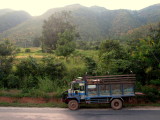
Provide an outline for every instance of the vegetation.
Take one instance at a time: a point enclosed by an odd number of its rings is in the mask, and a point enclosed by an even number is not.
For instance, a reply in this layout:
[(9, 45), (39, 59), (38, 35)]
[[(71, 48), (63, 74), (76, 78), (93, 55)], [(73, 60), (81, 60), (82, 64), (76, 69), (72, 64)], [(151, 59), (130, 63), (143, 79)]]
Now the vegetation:
[[(71, 17), (69, 13), (67, 12), (59, 12), (61, 13), (56, 13), (49, 17), (47, 21), (46, 19), (44, 22), (42, 34), (43, 35), (42, 46), (42, 50), (45, 52), (52, 52), (50, 51), (54, 50), (58, 47), (59, 50), (58, 51), (63, 54), (62, 51), (63, 47), (64, 49), (63, 44), (66, 44), (66, 40), (68, 42), (70, 42), (74, 39), (74, 35), (75, 27), (71, 24), (70, 20), (71, 18), (69, 17)], [(70, 47), (73, 45), (71, 43), (70, 46), (67, 42), (69, 48)], [(57, 46), (58, 39), (60, 39), (59, 43)]]
[[(89, 41), (101, 41), (105, 39), (119, 39), (122, 37), (124, 38), (120, 40), (129, 40), (131, 39), (130, 35), (128, 39), (126, 37), (126, 33), (130, 34), (133, 31), (144, 25), (149, 25), (160, 21), (160, 5), (158, 4), (156, 5), (150, 6), (141, 10), (137, 11), (125, 10), (108, 10), (104, 8), (100, 7), (86, 7), (79, 5), (72, 5), (61, 8), (51, 9), (42, 15), (37, 17), (33, 17), (30, 19), (26, 21), (21, 24), (14, 24), (15, 27), (10, 27), (6, 30), (1, 33), (0, 38), (8, 38), (16, 43), (16, 45), (23, 47), (30, 47), (35, 46), (35, 42), (34, 44), (36, 38), (40, 38), (42, 34), (41, 34), (43, 30), (42, 27), (44, 24), (44, 20), (48, 21), (50, 16), (58, 12), (65, 11), (71, 11), (71, 15), (73, 16), (71, 20), (73, 24), (77, 26), (77, 30), (82, 38), (80, 40), (84, 42)], [(1, 26), (8, 25), (7, 22), (11, 17), (5, 18), (5, 21), (3, 15), (2, 17), (0, 17), (4, 22)], [(142, 35), (147, 29), (143, 29), (142, 31), (137, 33), (134, 37)], [(11, 22), (15, 23), (14, 22), (12, 17)], [(24, 15), (17, 15), (22, 17)], [(15, 18), (19, 18), (20, 17), (16, 17), (12, 16)]]
[[(87, 40), (82, 42), (84, 35), (83, 33), (77, 34), (76, 28), (73, 24), (70, 20), (70, 13), (64, 12), (54, 14), (47, 19), (44, 23), (42, 29), (42, 36), (34, 38), (34, 46), (42, 46), (37, 49), (33, 48), (26, 48), (30, 44), (29, 39), (25, 39), (25, 48), (16, 48), (9, 40), (1, 42), (0, 45), (0, 88), (3, 90), (16, 89), (21, 91), (20, 96), (48, 97), (46, 96), (51, 93), (55, 96), (60, 97), (60, 94), (68, 88), (68, 84), (75, 78), (86, 74), (91, 75), (100, 75), (123, 74), (128, 74), (132, 73), (136, 74), (137, 80), (137, 86), (136, 91), (142, 91), (147, 95), (144, 97), (151, 101), (157, 101), (160, 97), (160, 88), (159, 90), (160, 82), (160, 41), (160, 24), (155, 24), (154, 26), (150, 26), (146, 35), (146, 31), (144, 36), (138, 36), (134, 37), (130, 41), (130, 36), (125, 37), (126, 40), (123, 41), (115, 39), (109, 37), (119, 34), (117, 30), (126, 25), (127, 21), (134, 21), (131, 19), (124, 18), (125, 23), (117, 25), (117, 29), (112, 27), (111, 32), (107, 31), (103, 31), (107, 36), (99, 38), (97, 41), (91, 41)], [(126, 14), (129, 15), (131, 13), (125, 10), (121, 10), (121, 14), (119, 14), (119, 18), (123, 19)], [(95, 31), (88, 31), (93, 33), (96, 37), (97, 36), (96, 32), (99, 28), (95, 28), (91, 25)], [(104, 27), (110, 27), (105, 24), (99, 24)], [(121, 31), (125, 32), (130, 28), (127, 28)], [(96, 23), (100, 23), (95, 21), (95, 19), (91, 22)], [(114, 35), (112, 34), (114, 30), (116, 31)], [(85, 28), (88, 30), (89, 25)], [(92, 10), (92, 14), (96, 12)], [(11, 95), (9, 94), (1, 94), (4, 95)], [(105, 39), (102, 42), (101, 39)], [(82, 40), (77, 40), (81, 38)]]

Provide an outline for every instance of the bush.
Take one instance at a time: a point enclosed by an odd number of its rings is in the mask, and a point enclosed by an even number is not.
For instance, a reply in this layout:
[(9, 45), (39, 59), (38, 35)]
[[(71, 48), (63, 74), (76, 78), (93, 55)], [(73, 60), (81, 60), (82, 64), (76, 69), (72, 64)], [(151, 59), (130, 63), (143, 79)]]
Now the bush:
[(33, 89), (28, 89), (24, 88), (23, 90), (22, 88), (22, 92), (23, 96), (21, 97), (47, 97), (47, 94), (42, 91), (41, 90), (32, 88)]
[(135, 87), (135, 91), (140, 92), (138, 91), (142, 91), (142, 84), (140, 82), (136, 82)]
[(158, 80), (152, 80), (151, 79), (150, 84), (157, 85), (157, 86), (160, 85), (160, 79), (156, 79)]
[(158, 89), (154, 88), (150, 86), (143, 86), (142, 88), (142, 92), (146, 94), (147, 99), (151, 101), (151, 102), (155, 102), (157, 99), (158, 101), (158, 99), (160, 95)]
[(16, 65), (17, 69), (16, 74), (21, 78), (23, 79), (23, 77), (33, 75), (31, 76), (35, 76), (41, 74), (40, 72), (40, 68), (39, 64), (38, 64), (36, 59), (31, 57), (30, 57), (26, 59), (21, 61), (18, 65), (17, 63), (17, 67)]
[(66, 72), (66, 67), (62, 62), (58, 62), (57, 63), (56, 58), (52, 57), (47, 57), (42, 59), (42, 65), (41, 63), (43, 74), (51, 77), (52, 80), (61, 79), (65, 76)]
[(8, 88), (19, 88), (19, 80), (18, 76), (13, 75), (15, 74), (12, 74), (8, 75), (9, 76), (5, 79), (8, 81)]
[(20, 47), (19, 49), (18, 47), (16, 50), (16, 53), (20, 53), (21, 51)]
[(34, 77), (30, 75), (31, 76), (28, 76), (24, 77), (23, 85), (21, 85), (25, 88), (37, 88), (38, 86), (38, 79), (37, 81), (36, 77)]
[(30, 53), (31, 51), (31, 49), (27, 48), (26, 50), (25, 48), (25, 53)]
[(53, 84), (52, 80), (48, 77), (43, 77), (45, 78), (38, 77), (38, 81), (39, 81), (38, 85), (39, 89), (45, 92), (52, 92), (54, 88), (53, 89)]

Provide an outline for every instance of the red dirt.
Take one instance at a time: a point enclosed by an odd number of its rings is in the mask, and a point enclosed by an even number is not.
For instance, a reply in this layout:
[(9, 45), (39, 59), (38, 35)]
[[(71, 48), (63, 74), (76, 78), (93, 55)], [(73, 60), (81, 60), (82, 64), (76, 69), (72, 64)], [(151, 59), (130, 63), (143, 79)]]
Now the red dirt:
[(60, 99), (56, 98), (35, 98), (25, 97), (21, 98), (7, 97), (0, 97), (0, 102), (15, 103), (15, 102), (22, 103), (52, 103), (52, 102), (56, 103), (60, 103), (62, 101)]
[(5, 102), (12, 103), (16, 101), (16, 98), (4, 97), (0, 97), (0, 102)]

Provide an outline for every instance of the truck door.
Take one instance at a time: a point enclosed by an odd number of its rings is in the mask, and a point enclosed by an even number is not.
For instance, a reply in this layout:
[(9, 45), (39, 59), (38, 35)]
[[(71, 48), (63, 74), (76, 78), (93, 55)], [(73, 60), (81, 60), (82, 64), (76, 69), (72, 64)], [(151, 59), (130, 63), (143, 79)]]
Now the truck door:
[(80, 88), (79, 83), (73, 83), (72, 88), (74, 97), (75, 96), (80, 96)]

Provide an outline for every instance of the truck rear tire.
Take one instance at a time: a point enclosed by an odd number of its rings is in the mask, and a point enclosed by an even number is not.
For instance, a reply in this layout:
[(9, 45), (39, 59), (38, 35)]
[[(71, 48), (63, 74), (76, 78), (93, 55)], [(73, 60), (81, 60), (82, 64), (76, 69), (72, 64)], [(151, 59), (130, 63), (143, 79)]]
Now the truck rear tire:
[(123, 105), (122, 101), (119, 99), (114, 99), (111, 101), (111, 105), (112, 109), (117, 110), (121, 109)]
[(77, 110), (79, 107), (79, 103), (75, 100), (70, 100), (68, 104), (68, 108), (71, 110)]

